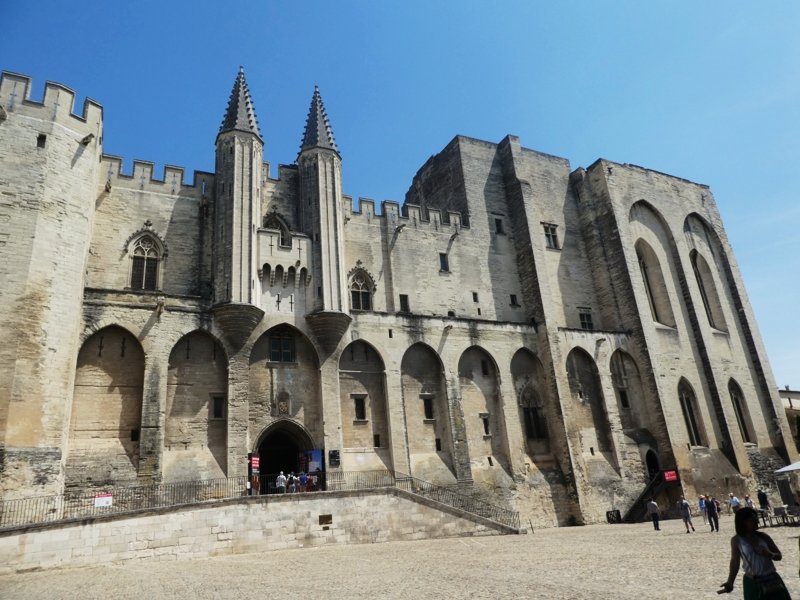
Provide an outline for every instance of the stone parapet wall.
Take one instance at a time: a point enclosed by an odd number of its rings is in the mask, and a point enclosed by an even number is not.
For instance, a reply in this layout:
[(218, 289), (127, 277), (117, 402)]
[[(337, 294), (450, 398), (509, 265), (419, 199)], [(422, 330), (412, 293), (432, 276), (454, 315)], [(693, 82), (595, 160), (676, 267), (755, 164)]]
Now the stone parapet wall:
[(337, 544), (351, 544), (464, 536), (491, 535), (513, 531), (482, 519), (448, 509), (398, 490), (391, 489), (365, 492), (340, 492), (311, 495), (294, 494), (277, 497), (257, 497), (189, 508), (171, 509), (140, 515), (83, 521), (60, 526), (33, 527), (0, 535), (0, 573), (37, 569), (89, 566), (139, 559), (175, 560)]

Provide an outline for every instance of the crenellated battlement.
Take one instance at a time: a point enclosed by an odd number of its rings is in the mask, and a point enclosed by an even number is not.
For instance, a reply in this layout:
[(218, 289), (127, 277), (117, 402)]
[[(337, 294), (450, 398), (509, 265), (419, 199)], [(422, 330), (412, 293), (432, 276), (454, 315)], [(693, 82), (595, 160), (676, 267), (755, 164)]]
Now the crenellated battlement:
[(182, 190), (194, 190), (202, 196), (209, 196), (213, 193), (214, 173), (194, 170), (191, 184), (184, 183), (184, 168), (165, 164), (163, 171), (163, 177), (159, 179), (155, 174), (155, 163), (147, 161), (134, 160), (131, 174), (123, 173), (123, 158), (110, 155), (102, 155), (101, 160), (101, 172), (102, 180), (111, 189), (117, 186), (127, 189), (133, 189), (166, 194), (178, 194)]
[(420, 206), (405, 204), (401, 205), (395, 201), (382, 201), (378, 211), (374, 199), (360, 197), (358, 201), (358, 209), (353, 209), (353, 200), (351, 196), (343, 196), (344, 210), (347, 222), (351, 222), (382, 227), (384, 223), (394, 228), (405, 227), (430, 231), (445, 231), (449, 233), (463, 228), (468, 229), (463, 223), (462, 213), (454, 211), (441, 211), (437, 209), (423, 210)]
[(102, 131), (103, 109), (99, 103), (87, 97), (84, 101), (81, 114), (75, 112), (75, 92), (62, 84), (46, 81), (42, 101), (33, 99), (31, 93), (32, 89), (31, 78), (24, 75), (3, 71), (0, 75), (0, 105), (9, 114), (15, 113), (34, 118), (56, 122), (67, 127), (100, 137)]

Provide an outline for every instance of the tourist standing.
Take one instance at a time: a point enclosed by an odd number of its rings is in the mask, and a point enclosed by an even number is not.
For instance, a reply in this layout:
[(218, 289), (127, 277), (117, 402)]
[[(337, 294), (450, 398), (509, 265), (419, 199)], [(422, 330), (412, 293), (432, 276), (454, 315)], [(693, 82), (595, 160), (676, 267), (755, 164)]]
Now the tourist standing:
[(763, 511), (768, 511), (770, 507), (768, 497), (766, 493), (762, 488), (758, 488), (757, 493), (757, 497), (759, 504), (760, 509)]
[(754, 509), (754, 503), (752, 499), (751, 499), (749, 495), (745, 495), (745, 505), (746, 507)]
[(750, 507), (743, 507), (737, 510), (735, 517), (735, 525), (736, 535), (731, 538), (731, 556), (728, 579), (723, 583), (718, 593), (731, 593), (741, 563), (745, 573), (743, 579), (743, 600), (792, 600), (773, 563), (782, 559), (782, 554), (772, 539), (767, 535), (758, 531), (759, 524), (757, 512)]
[(276, 489), (277, 493), (281, 494), (285, 493), (287, 480), (282, 470), (280, 472), (276, 479)]
[(741, 501), (731, 492), (729, 495), (729, 505), (731, 510), (735, 513), (741, 508)]
[(707, 497), (706, 508), (709, 524), (711, 528), (711, 532), (719, 532), (719, 502), (715, 498), (706, 496)]
[(701, 514), (703, 518), (703, 524), (706, 525), (708, 524), (706, 508), (706, 498), (704, 495), (700, 495), (698, 503), (698, 507)]
[(683, 522), (686, 528), (686, 533), (689, 534), (691, 527), (691, 532), (695, 531), (692, 521), (691, 514), (691, 507), (690, 503), (686, 500), (684, 496), (681, 496), (681, 499), (678, 501), (677, 506), (683, 520)]
[(659, 519), (659, 508), (657, 504), (652, 497), (648, 500), (647, 509), (648, 513), (650, 516), (655, 530), (660, 532)]
[(304, 470), (303, 472), (300, 473), (299, 477), (300, 491), (303, 492), (307, 492), (308, 477)]

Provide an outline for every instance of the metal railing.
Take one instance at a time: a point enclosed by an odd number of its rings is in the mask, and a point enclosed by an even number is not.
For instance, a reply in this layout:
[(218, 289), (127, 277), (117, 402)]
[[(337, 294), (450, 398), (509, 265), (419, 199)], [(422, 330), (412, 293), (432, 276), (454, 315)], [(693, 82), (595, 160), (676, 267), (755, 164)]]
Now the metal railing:
[[(66, 493), (61, 495), (25, 498), (0, 501), (0, 528), (13, 528), (27, 525), (134, 512), (143, 510), (195, 504), (243, 497), (249, 495), (265, 495), (279, 493), (275, 483), (277, 475), (267, 474), (259, 477), (245, 477), (155, 484), (150, 486), (141, 486)], [(395, 487), (516, 529), (520, 528), (518, 513), (458, 492), (450, 488), (435, 485), (406, 475), (384, 470), (379, 471), (321, 472), (311, 474), (304, 485), (298, 480), (294, 487), (287, 486), (284, 492), (301, 494), (322, 491), (354, 491)]]
[(520, 525), (519, 513), (490, 503), (478, 498), (458, 492), (449, 487), (439, 486), (430, 483), (413, 477), (396, 473), (396, 483), (397, 487), (443, 504), (490, 520), (515, 529), (519, 529)]

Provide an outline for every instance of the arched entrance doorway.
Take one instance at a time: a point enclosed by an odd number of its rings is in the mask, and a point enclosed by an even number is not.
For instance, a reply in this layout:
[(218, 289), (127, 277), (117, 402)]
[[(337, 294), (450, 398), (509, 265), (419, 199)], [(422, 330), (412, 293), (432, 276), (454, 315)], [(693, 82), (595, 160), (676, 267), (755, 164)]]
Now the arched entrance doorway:
[(656, 454), (653, 450), (648, 450), (646, 454), (646, 464), (648, 472), (649, 478), (651, 481), (659, 474), (660, 470), (660, 466), (658, 458)]
[(273, 424), (262, 434), (257, 451), (260, 457), (261, 486), (263, 494), (268, 492), (268, 485), (274, 485), (274, 481), (277, 474), (282, 471), (287, 475), (292, 472), (298, 473), (308, 468), (305, 459), (305, 452), (314, 448), (311, 438), (305, 430), (294, 422), (287, 420), (282, 420)]

